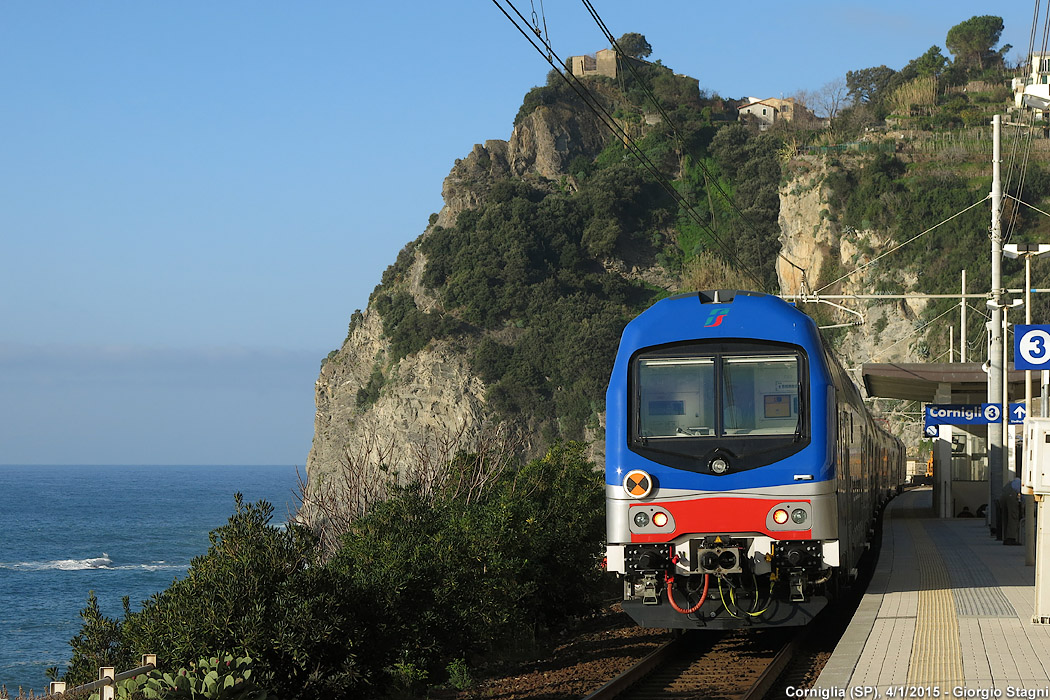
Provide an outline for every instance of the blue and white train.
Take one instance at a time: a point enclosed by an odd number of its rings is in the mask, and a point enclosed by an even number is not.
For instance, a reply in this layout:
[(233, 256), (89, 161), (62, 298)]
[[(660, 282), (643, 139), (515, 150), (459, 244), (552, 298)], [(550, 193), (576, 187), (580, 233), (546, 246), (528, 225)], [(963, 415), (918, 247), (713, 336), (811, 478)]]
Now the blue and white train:
[(624, 587), (623, 608), (642, 626), (666, 628), (724, 628), (807, 625), (840, 586), (849, 581), (867, 544), (880, 506), (897, 492), (905, 477), (903, 444), (873, 421), (855, 385), (827, 349), (812, 319), (778, 297), (753, 292), (722, 290), (679, 295), (660, 301), (626, 325), (607, 392), (606, 478), (608, 569), (622, 576)]

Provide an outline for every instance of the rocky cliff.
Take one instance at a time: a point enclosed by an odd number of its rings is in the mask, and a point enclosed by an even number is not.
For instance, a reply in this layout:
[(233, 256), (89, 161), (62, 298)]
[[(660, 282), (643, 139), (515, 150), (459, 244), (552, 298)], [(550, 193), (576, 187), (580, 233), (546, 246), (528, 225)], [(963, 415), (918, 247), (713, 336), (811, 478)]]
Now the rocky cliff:
[[(827, 294), (866, 294), (886, 285), (887, 278), (902, 290), (915, 290), (918, 280), (916, 275), (889, 265), (868, 267), (856, 274), (844, 275), (870, 263), (876, 251), (886, 251), (893, 242), (875, 230), (861, 230), (840, 226), (831, 206), (828, 185), (829, 166), (823, 155), (793, 159), (786, 167), (789, 176), (780, 190), (781, 254), (776, 263), (781, 294), (788, 296), (822, 293)], [(926, 305), (925, 300), (874, 301), (862, 302), (845, 300), (837, 303), (858, 313), (851, 313), (827, 304), (825, 317), (836, 323), (863, 322), (847, 330), (837, 349), (848, 366), (873, 361), (921, 361), (918, 346), (924, 342), (923, 334), (915, 334), (915, 324)], [(886, 343), (887, 338), (902, 342)]]
[(603, 149), (610, 137), (596, 121), (578, 110), (564, 105), (540, 105), (520, 121), (514, 129), (509, 141), (492, 140), (476, 145), (466, 158), (457, 160), (443, 184), (442, 193), (444, 205), (435, 224), (447, 227), (453, 225), (461, 212), (477, 206), (486, 200), (492, 183), (509, 176), (522, 177), (532, 175), (555, 181), (568, 173), (568, 166), (578, 156), (592, 157)]
[[(861, 230), (841, 226), (831, 204), (828, 180), (830, 169), (824, 156), (795, 158), (785, 166), (787, 178), (780, 191), (781, 256), (776, 263), (781, 293), (786, 297), (817, 293), (830, 294), (864, 294), (890, 286), (895, 289), (917, 291), (918, 276), (891, 265), (865, 267), (877, 252), (892, 248), (892, 241), (876, 230)], [(867, 362), (922, 362), (928, 350), (920, 318), (927, 302), (923, 300), (857, 301), (842, 300), (833, 302), (852, 310), (846, 311), (830, 304), (804, 304), (803, 309), (823, 320), (824, 325), (847, 324), (837, 337), (836, 352), (853, 379), (859, 383), (858, 367)], [(895, 432), (910, 444), (918, 444), (921, 437), (915, 421), (894, 419), (893, 414), (902, 402), (881, 399), (872, 406), (888, 417)], [(846, 276), (846, 272), (864, 268), (861, 272)]]
[[(309, 489), (303, 511), (309, 519), (318, 504), (309, 502), (328, 493), (348, 491), (367, 501), (368, 479), (403, 478), (418, 463), (421, 452), (433, 455), (447, 454), (458, 446), (468, 447), (477, 441), (492, 418), (485, 401), (486, 383), (472, 374), (464, 348), (450, 340), (434, 340), (418, 351), (396, 359), (379, 314), (372, 304), (356, 316), (343, 345), (325, 361), (315, 386), (315, 432), (306, 467)], [(560, 105), (539, 105), (515, 127), (509, 141), (491, 140), (474, 146), (469, 154), (455, 163), (442, 188), (444, 206), (428, 230), (401, 254), (411, 257), (407, 273), (385, 281), (383, 285), (398, 285), (409, 292), (417, 308), (425, 313), (444, 313), (439, 300), (421, 282), (426, 261), (417, 244), (436, 226), (452, 227), (460, 213), (486, 202), (493, 183), (509, 177), (555, 180), (564, 177), (569, 164), (579, 155), (592, 159), (610, 140), (602, 126), (579, 111)]]

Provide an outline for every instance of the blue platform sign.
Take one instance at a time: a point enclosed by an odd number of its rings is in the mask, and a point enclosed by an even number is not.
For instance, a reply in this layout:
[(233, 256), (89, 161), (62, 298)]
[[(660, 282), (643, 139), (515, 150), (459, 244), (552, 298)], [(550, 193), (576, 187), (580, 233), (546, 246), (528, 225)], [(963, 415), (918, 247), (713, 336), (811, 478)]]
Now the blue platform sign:
[(1050, 325), (1019, 325), (1014, 326), (1015, 335), (1014, 340), (1014, 364), (1016, 370), (1050, 370)]
[[(924, 432), (927, 437), (937, 436), (937, 425), (971, 425), (996, 423), (1002, 421), (1001, 404), (995, 403), (965, 405), (947, 404), (927, 404), (925, 409), (924, 424)], [(1025, 405), (1021, 403), (1009, 403), (1009, 420), (1009, 424), (1022, 424), (1026, 413)]]

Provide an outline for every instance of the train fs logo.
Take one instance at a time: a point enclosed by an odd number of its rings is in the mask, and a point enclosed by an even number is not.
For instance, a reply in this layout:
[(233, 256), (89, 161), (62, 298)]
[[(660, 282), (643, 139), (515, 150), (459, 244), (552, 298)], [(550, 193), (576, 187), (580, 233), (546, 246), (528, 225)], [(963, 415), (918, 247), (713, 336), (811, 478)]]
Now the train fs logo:
[(708, 317), (704, 323), (704, 327), (716, 327), (720, 325), (725, 317), (728, 315), (729, 307), (716, 307), (711, 310)]

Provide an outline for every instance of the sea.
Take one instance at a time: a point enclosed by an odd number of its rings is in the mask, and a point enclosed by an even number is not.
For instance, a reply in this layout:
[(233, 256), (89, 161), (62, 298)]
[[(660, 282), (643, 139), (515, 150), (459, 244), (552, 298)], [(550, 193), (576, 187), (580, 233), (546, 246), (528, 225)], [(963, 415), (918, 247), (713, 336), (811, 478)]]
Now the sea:
[(210, 531), (224, 524), (235, 509), (234, 495), (240, 491), (247, 503), (265, 499), (274, 506), (273, 525), (283, 526), (298, 508), (299, 478), (295, 466), (34, 466), (0, 465), (0, 681), (14, 698), (19, 687), (39, 693), (47, 688), (46, 669), (55, 665), (63, 673), (72, 653), (68, 642), (81, 630), (80, 611), (85, 607), (90, 590), (96, 593), (102, 613), (119, 619), (123, 615), (122, 596), (129, 596), (132, 610), (141, 609), (140, 603), (186, 574), (191, 559), (208, 551)]

